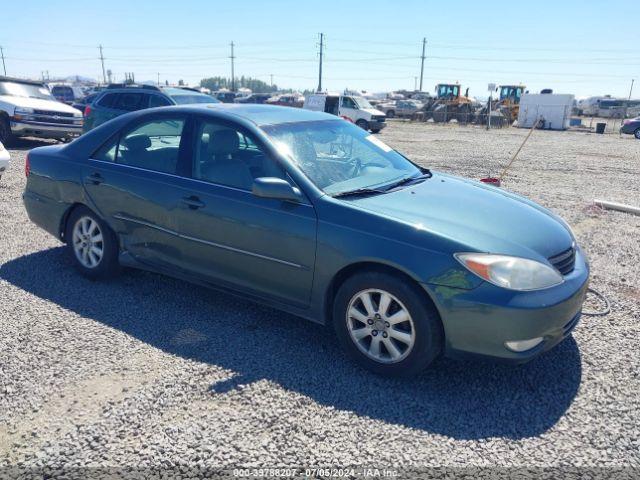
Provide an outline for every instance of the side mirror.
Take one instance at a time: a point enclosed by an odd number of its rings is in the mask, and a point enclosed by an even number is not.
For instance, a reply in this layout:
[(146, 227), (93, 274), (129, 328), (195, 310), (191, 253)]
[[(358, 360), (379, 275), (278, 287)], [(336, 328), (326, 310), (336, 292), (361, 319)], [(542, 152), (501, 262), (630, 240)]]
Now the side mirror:
[(259, 197), (277, 199), (285, 201), (299, 202), (303, 198), (302, 194), (298, 188), (292, 186), (290, 183), (283, 179), (275, 177), (263, 177), (254, 179), (252, 190), (253, 195)]

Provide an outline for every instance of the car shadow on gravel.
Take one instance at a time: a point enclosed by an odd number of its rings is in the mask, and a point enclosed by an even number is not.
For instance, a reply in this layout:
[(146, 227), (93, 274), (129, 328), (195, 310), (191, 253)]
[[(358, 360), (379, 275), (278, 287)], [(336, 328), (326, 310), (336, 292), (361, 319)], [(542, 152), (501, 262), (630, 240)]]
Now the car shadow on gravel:
[(54, 145), (63, 143), (56, 140), (50, 139), (41, 139), (29, 137), (19, 137), (14, 139), (12, 143), (4, 146), (11, 151), (27, 151), (34, 148), (44, 146)]
[(423, 374), (413, 379), (386, 379), (359, 369), (342, 354), (329, 329), (267, 307), (259, 306), (234, 296), (217, 292), (159, 275), (136, 271), (125, 271), (121, 277), (109, 282), (91, 282), (76, 273), (62, 248), (58, 247), (13, 259), (0, 267), (0, 278), (28, 292), (87, 318), (124, 332), (146, 343), (171, 354), (231, 370), (236, 376), (210, 386), (212, 402), (219, 395), (244, 385), (263, 379), (277, 383), (283, 388), (306, 395), (318, 403), (366, 417), (460, 439), (479, 439), (491, 437), (524, 438), (539, 435), (553, 426), (566, 412), (577, 392), (581, 381), (581, 360), (576, 342), (571, 338), (526, 365), (513, 366), (482, 362), (439, 360)]

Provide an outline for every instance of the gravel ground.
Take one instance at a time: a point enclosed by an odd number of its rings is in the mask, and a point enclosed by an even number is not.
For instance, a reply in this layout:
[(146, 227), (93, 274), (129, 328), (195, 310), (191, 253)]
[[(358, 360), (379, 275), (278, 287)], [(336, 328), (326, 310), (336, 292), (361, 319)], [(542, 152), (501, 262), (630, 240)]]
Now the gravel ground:
[[(25, 150), (39, 144), (33, 141), (12, 152), (12, 165), (0, 182), (0, 286), (1, 295), (0, 376), (0, 467), (45, 468), (55, 477), (62, 467), (176, 468), (173, 473), (190, 468), (361, 466), (401, 468), (399, 476), (426, 475), (425, 467), (496, 467), (492, 474), (513, 475), (506, 467), (578, 467), (611, 474), (613, 468), (640, 467), (640, 326), (640, 276), (635, 265), (640, 257), (640, 217), (592, 208), (594, 197), (640, 205), (640, 142), (625, 136), (542, 131), (534, 133), (504, 182), (504, 187), (528, 196), (562, 215), (571, 225), (592, 262), (592, 285), (610, 298), (613, 313), (604, 317), (585, 317), (571, 338), (527, 365), (515, 366), (441, 360), (417, 379), (391, 381), (358, 369), (345, 358), (326, 329), (274, 310), (162, 276), (132, 270), (108, 283), (95, 283), (76, 275), (58, 242), (28, 221), (21, 202)], [(425, 166), (473, 178), (497, 174), (528, 132), (514, 128), (488, 132), (480, 128), (393, 122), (379, 137)], [(640, 472), (624, 470), (630, 477)]]

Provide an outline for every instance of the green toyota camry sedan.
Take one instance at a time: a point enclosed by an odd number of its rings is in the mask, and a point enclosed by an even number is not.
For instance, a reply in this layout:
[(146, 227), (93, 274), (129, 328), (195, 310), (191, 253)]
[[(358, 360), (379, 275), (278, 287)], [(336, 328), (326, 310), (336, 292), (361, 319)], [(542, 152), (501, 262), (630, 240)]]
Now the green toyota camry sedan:
[(81, 273), (94, 279), (116, 275), (122, 266), (151, 270), (239, 295), (332, 327), (345, 350), (362, 366), (386, 375), (414, 375), (439, 356), (477, 355), (524, 363), (567, 338), (579, 320), (589, 277), (589, 264), (565, 221), (533, 202), (501, 189), (422, 168), (369, 133), (333, 115), (272, 105), (218, 105), (155, 108), (127, 114), (108, 122), (69, 144), (32, 149), (27, 157), (24, 201), (30, 220), (67, 244), (67, 252)]

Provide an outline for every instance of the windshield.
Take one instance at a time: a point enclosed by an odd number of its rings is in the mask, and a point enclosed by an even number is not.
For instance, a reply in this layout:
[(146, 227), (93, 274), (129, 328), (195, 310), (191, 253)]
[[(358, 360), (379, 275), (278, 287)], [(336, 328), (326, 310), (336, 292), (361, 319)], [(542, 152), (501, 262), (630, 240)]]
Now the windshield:
[(203, 94), (199, 94), (194, 92), (194, 93), (185, 94), (171, 95), (171, 98), (179, 105), (187, 104), (210, 103), (220, 103), (220, 101), (208, 95)]
[(421, 172), (418, 168), (375, 136), (352, 124), (343, 120), (325, 120), (318, 121), (282, 124), (262, 127), (281, 152), (293, 160), (312, 182), (327, 194), (334, 195), (358, 189), (368, 188), (375, 189), (382, 188), (403, 179), (420, 176)]
[(5, 95), (23, 97), (44, 99), (47, 100), (55, 100), (54, 98), (46, 87), (42, 85), (38, 85), (4, 81), (6, 82), (0, 82), (0, 95)]
[(366, 98), (357, 96), (356, 97), (352, 97), (357, 104), (360, 109), (369, 109), (374, 108), (369, 102)]

